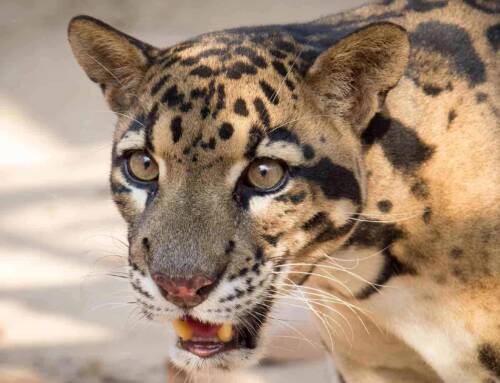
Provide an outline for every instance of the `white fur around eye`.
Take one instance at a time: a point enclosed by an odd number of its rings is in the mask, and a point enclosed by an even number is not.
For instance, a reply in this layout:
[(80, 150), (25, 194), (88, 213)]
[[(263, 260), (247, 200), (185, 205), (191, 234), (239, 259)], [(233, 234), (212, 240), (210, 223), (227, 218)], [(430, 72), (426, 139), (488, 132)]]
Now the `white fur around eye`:
[(228, 173), (228, 174), (226, 178), (226, 184), (230, 187), (234, 187), (239, 178), (247, 165), (247, 161), (239, 161), (232, 166)]
[(118, 143), (116, 147), (116, 151), (118, 156), (122, 155), (125, 151), (130, 150), (134, 150), (143, 149), (145, 144), (145, 134), (143, 130), (139, 131), (130, 131), (125, 134)]

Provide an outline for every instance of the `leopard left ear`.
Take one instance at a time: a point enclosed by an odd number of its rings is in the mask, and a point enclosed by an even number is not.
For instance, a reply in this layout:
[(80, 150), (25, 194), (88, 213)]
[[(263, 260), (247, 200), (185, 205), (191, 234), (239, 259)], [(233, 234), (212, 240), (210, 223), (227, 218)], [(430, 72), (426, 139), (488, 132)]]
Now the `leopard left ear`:
[(113, 111), (118, 112), (127, 110), (144, 75), (150, 64), (153, 57), (158, 53), (157, 49), (124, 33), (117, 30), (101, 21), (88, 16), (76, 16), (70, 22), (68, 28), (68, 39), (75, 57), (90, 79), (100, 85), (107, 101)]
[(306, 82), (310, 95), (322, 112), (341, 118), (351, 125), (357, 134), (361, 134), (368, 124), (370, 120), (379, 109), (386, 92), (396, 85), (403, 74), (409, 58), (410, 45), (406, 30), (396, 24), (388, 23), (376, 23), (361, 29), (349, 35), (324, 52), (318, 57), (309, 70), (306, 77)]

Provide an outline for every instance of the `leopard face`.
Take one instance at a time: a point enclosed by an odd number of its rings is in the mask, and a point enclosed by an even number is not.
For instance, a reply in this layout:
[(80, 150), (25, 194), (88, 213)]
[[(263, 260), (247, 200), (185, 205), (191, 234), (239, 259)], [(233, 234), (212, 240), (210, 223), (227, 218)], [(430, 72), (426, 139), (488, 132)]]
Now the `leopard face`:
[(69, 39), (77, 59), (92, 80), (100, 84), (106, 98), (118, 118), (112, 154), (111, 187), (114, 199), (128, 225), (130, 277), (138, 302), (149, 319), (173, 323), (180, 339), (170, 347), (170, 359), (182, 369), (230, 368), (251, 363), (262, 355), (265, 329), (274, 302), (295, 284), (302, 284), (322, 256), (342, 246), (355, 226), (355, 217), (362, 212), (366, 185), (359, 135), (378, 108), (381, 96), (398, 81), (406, 64), (408, 45), (405, 31), (392, 24), (379, 24), (351, 34), (329, 49), (297, 41), (295, 36), (274, 31), (231, 31), (206, 35), (161, 51), (138, 41), (92, 18), (80, 16), (70, 22)]

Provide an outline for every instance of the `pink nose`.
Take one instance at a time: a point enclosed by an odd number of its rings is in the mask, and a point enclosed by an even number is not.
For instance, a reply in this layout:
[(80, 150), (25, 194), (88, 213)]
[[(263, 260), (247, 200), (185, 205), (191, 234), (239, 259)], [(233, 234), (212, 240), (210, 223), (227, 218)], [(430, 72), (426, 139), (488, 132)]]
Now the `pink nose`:
[(160, 289), (164, 297), (169, 301), (182, 308), (190, 308), (199, 304), (205, 300), (210, 290), (208, 287), (213, 285), (214, 281), (208, 278), (199, 275), (189, 279), (177, 278), (171, 278), (161, 273), (154, 273), (153, 279)]

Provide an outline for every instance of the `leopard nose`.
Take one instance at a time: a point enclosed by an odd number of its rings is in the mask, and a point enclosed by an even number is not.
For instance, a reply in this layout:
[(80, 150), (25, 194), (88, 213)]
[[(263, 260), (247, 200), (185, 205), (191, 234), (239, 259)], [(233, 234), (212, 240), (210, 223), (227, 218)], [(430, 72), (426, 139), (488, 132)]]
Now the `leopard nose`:
[(181, 308), (191, 308), (198, 305), (204, 301), (214, 286), (215, 281), (204, 276), (198, 275), (188, 279), (178, 278), (173, 278), (161, 273), (153, 273), (153, 279), (160, 289), (164, 298)]

